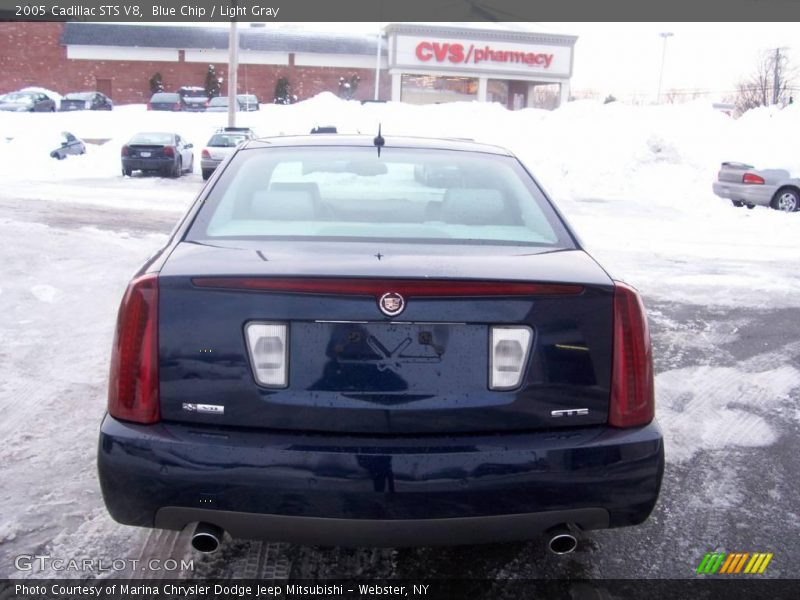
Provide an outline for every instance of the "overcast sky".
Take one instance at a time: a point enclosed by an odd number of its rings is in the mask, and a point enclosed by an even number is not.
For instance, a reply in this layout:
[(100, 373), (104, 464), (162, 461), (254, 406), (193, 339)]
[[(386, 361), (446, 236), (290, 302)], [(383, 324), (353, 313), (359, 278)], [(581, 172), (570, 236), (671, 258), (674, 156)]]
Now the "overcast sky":
[(800, 48), (799, 28), (797, 23), (540, 23), (540, 30), (578, 35), (572, 84), (574, 89), (596, 89), (602, 94), (612, 93), (616, 95), (635, 93), (656, 95), (664, 40), (659, 34), (663, 32), (674, 33), (667, 40), (662, 90), (672, 89), (687, 90), (699, 89), (715, 92), (720, 98), (733, 90), (737, 81), (752, 72), (763, 52), (780, 48), (793, 64)]
[[(579, 39), (576, 45), (572, 91), (593, 90), (602, 98), (611, 93), (621, 99), (635, 94), (643, 100), (653, 99), (657, 92), (664, 40), (659, 34), (667, 31), (674, 35), (667, 37), (662, 90), (701, 90), (710, 92), (712, 100), (721, 100), (735, 89), (736, 82), (753, 71), (762, 53), (780, 48), (793, 65), (800, 65), (800, 30), (799, 23), (569, 23), (506, 23), (494, 24), (470, 23), (470, 27), (495, 27), (577, 35)], [(379, 30), (379, 23), (268, 23), (266, 27), (277, 27), (371, 34)]]

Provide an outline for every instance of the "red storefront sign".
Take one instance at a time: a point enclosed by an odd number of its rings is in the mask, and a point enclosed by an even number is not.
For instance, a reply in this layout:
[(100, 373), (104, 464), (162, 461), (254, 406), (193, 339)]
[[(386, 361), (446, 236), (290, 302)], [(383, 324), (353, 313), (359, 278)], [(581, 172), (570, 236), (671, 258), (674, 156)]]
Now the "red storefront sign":
[(552, 62), (554, 54), (499, 49), (488, 45), (476, 48), (474, 44), (466, 45), (458, 43), (422, 41), (418, 43), (415, 50), (416, 56), (420, 61), (427, 62), (432, 60), (439, 63), (447, 62), (455, 64), (477, 64), (485, 62), (526, 64), (531, 67), (549, 68)]

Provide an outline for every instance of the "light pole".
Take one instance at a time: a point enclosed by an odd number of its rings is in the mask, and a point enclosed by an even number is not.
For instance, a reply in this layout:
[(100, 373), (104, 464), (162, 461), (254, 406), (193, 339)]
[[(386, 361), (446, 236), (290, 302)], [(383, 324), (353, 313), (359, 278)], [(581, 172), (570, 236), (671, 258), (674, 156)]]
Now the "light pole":
[(656, 103), (660, 102), (661, 96), (662, 85), (664, 68), (667, 44), (667, 39), (675, 34), (671, 32), (663, 32), (659, 34), (663, 38), (662, 54), (660, 71), (659, 76), (658, 90), (657, 94)]
[(236, 20), (235, 19), (230, 22), (229, 43), (229, 57), (228, 66), (229, 70), (228, 77), (228, 127), (236, 127), (236, 113), (238, 106), (236, 97), (238, 84), (237, 78), (238, 64), (238, 33)]

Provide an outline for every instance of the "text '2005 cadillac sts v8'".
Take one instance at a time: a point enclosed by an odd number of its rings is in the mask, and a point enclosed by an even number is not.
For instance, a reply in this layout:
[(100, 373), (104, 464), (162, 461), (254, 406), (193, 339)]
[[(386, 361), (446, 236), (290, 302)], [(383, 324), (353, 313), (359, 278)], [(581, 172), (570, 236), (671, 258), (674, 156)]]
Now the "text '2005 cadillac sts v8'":
[(652, 360), (646, 315), (636, 290), (612, 279), (589, 255), (537, 183), (516, 158), (504, 149), (456, 140), (318, 135), (245, 142), (211, 179), (164, 247), (131, 281), (120, 306), (111, 365), (108, 412), (101, 426), (98, 463), (105, 504), (115, 520), (128, 525), (175, 529), (198, 523), (193, 545), (200, 550), (214, 550), (224, 530), (233, 536), (321, 544), (408, 545), (477, 543), (534, 538), (547, 530), (552, 551), (571, 552), (578, 531), (638, 524), (646, 520), (658, 497), (664, 465), (663, 439), (655, 419)]

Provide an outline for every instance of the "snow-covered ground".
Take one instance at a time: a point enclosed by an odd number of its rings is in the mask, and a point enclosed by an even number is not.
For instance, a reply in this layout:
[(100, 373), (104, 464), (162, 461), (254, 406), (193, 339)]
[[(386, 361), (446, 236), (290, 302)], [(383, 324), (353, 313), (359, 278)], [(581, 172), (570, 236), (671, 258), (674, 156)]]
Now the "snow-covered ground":
[[(158, 234), (142, 234), (142, 222), (179, 216), (200, 188), (199, 152), (215, 127), (225, 125), (226, 114), (150, 113), (142, 106), (122, 106), (109, 113), (0, 114), (0, 233), (4, 257), (0, 270), (0, 435), (4, 485), (0, 491), (0, 557), (42, 549), (54, 555), (81, 556), (99, 552), (127, 557), (146, 534), (111, 523), (102, 506), (94, 469), (96, 434), (103, 411), (108, 358), (117, 304), (130, 274), (166, 239), (169, 228)], [(758, 165), (798, 169), (800, 161), (785, 132), (799, 130), (800, 106), (757, 110), (735, 121), (702, 103), (653, 107), (576, 102), (552, 112), (529, 109), (512, 113), (496, 105), (467, 103), (431, 106), (345, 102), (326, 94), (293, 106), (265, 105), (259, 113), (239, 113), (240, 125), (251, 125), (262, 135), (306, 133), (315, 125), (335, 124), (341, 132), (375, 133), (380, 122), (384, 134), (467, 137), (512, 148), (545, 186), (591, 250), (614, 275), (639, 287), (648, 302), (700, 305), (718, 311), (749, 309), (789, 309), (800, 305), (800, 213), (786, 214), (764, 208), (738, 209), (711, 194), (711, 184), (722, 160), (748, 161)], [(800, 422), (800, 413), (789, 404), (800, 385), (796, 343), (740, 363), (720, 363), (709, 350), (737, 341), (738, 329), (700, 332), (657, 310), (651, 315), (662, 332), (657, 344), (676, 355), (657, 374), (659, 417), (666, 432), (668, 463), (681, 466), (703, 452), (770, 446), (782, 435), (752, 404), (785, 414), (791, 423)], [(195, 174), (178, 180), (120, 176), (119, 149), (135, 131), (175, 130), (196, 145)], [(65, 130), (87, 139), (110, 139), (104, 145), (89, 145), (88, 155), (55, 162), (44, 141)], [(113, 225), (99, 229), (80, 225), (81, 211), (99, 210), (116, 217)], [(694, 364), (685, 357), (701, 349), (702, 361)], [(0, 574), (27, 575), (13, 572), (3, 560)], [(736, 469), (724, 481), (736, 487)]]

